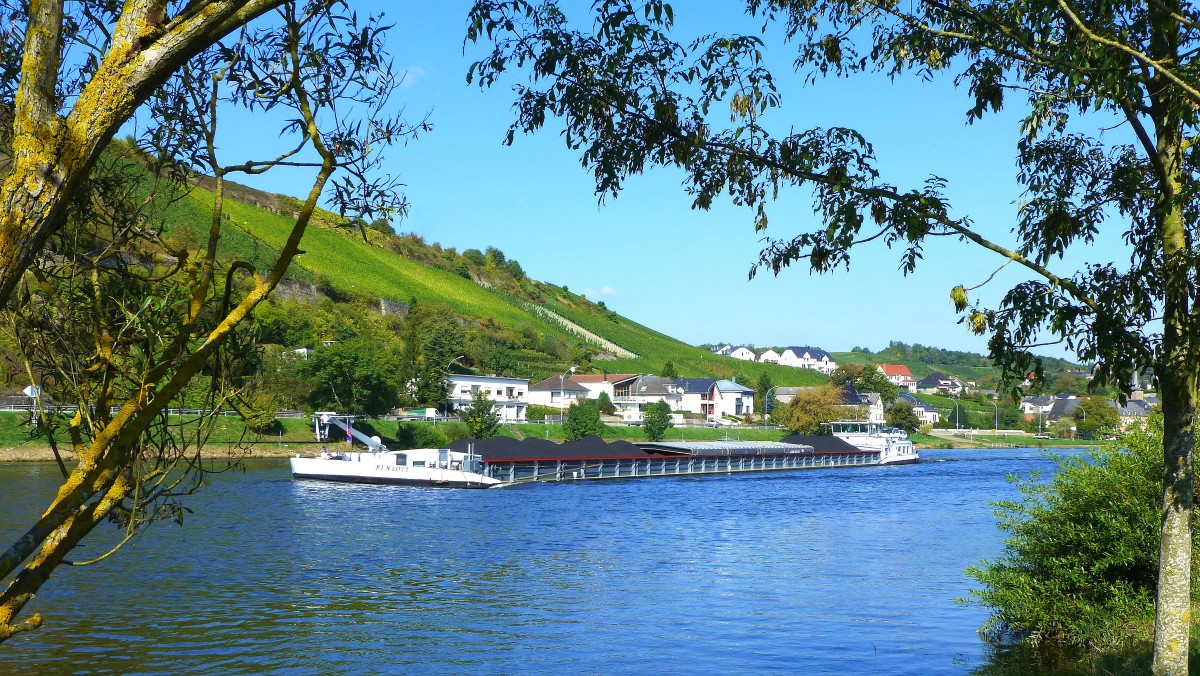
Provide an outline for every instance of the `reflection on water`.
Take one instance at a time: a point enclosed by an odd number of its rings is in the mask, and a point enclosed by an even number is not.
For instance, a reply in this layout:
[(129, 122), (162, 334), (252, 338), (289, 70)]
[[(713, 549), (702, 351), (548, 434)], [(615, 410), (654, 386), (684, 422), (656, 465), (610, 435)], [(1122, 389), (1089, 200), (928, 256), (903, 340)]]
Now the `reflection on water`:
[[(5, 671), (102, 673), (207, 671), (220, 673), (382, 671), (409, 672), (716, 672), (747, 671), (1005, 674), (1006, 653), (991, 660), (976, 633), (986, 611), (953, 602), (970, 588), (963, 568), (1000, 552), (1001, 541), (989, 501), (1015, 496), (1005, 474), (1053, 467), (1036, 451), (924, 451), (922, 464), (902, 467), (811, 470), (789, 473), (542, 484), (481, 492), (293, 482), (283, 462), (253, 462), (246, 472), (221, 476), (191, 501), (194, 513), (181, 528), (161, 524), (133, 542), (126, 552), (92, 567), (62, 570), (30, 607), (44, 614), (47, 625), (2, 647)], [(0, 533), (6, 541), (36, 512), (55, 476), (53, 466), (0, 466), (0, 494), (17, 507), (0, 517)]]

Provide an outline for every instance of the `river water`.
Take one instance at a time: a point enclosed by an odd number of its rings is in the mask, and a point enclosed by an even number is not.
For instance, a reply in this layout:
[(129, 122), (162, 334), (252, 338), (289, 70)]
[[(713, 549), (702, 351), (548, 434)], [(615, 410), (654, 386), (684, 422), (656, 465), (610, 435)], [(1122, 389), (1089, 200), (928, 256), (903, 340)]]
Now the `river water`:
[[(991, 501), (1017, 496), (1005, 475), (1054, 467), (1036, 450), (924, 451), (918, 466), (808, 470), (784, 473), (539, 484), (489, 491), (341, 485), (291, 480), (285, 460), (252, 462), (245, 472), (221, 475), (188, 503), (192, 510), (182, 526), (158, 524), (114, 556), (90, 567), (62, 568), (28, 608), (43, 613), (45, 626), (0, 646), (0, 673), (531, 673), (936, 673), (1003, 672), (975, 632), (987, 616), (983, 608), (955, 603), (972, 585), (963, 568), (1002, 551)], [(0, 465), (0, 542), (7, 545), (41, 508), (58, 475), (53, 464)], [(93, 542), (74, 558), (87, 560), (103, 550)]]

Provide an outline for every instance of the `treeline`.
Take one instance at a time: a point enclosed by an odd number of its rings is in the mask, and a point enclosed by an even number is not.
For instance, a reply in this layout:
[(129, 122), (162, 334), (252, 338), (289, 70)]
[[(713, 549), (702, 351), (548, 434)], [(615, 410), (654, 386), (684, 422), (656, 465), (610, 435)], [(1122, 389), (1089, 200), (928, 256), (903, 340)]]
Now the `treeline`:
[[(990, 368), (994, 366), (990, 358), (976, 353), (938, 348), (915, 343), (910, 345), (900, 341), (890, 341), (888, 346), (882, 350), (873, 353), (870, 349), (856, 346), (850, 351), (875, 356), (877, 361), (916, 362), (933, 365)], [(1048, 372), (1052, 371), (1077, 369), (1078, 365), (1064, 359), (1048, 357), (1041, 357), (1044, 369)]]
[(560, 371), (563, 363), (585, 363), (589, 354), (559, 337), (542, 334), (527, 326), (509, 329), (488, 321), (471, 321), (442, 305), (413, 299), (398, 312), (381, 313), (378, 305), (364, 302), (336, 302), (321, 297), (311, 301), (274, 299), (255, 310), (252, 323), (260, 357), (252, 362), (246, 378), (261, 407), (307, 410), (335, 410), (379, 416), (396, 407), (445, 407), (448, 374), (465, 371), (526, 377)]

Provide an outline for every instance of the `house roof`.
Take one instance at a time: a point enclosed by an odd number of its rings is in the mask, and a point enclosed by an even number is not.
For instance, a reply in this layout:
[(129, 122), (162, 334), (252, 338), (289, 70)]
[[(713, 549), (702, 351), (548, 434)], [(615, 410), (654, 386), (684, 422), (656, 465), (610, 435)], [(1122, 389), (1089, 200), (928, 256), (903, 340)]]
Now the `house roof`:
[(528, 380), (523, 378), (487, 375), (454, 374), (449, 374), (448, 379), (452, 382), (460, 383), (476, 381), (502, 383), (506, 383), (523, 384), (528, 383)]
[(961, 381), (953, 376), (948, 376), (939, 372), (935, 372), (917, 382), (917, 387), (921, 388), (940, 387), (961, 387)]
[(841, 393), (844, 404), (849, 405), (869, 404), (869, 397), (860, 392), (854, 385), (847, 383), (842, 388)]
[(677, 383), (672, 379), (649, 375), (645, 375), (639, 377), (633, 387), (633, 394), (654, 396), (661, 395), (671, 395), (675, 394), (678, 387)]
[(675, 383), (683, 388), (685, 393), (707, 393), (718, 380), (714, 378), (676, 378)]
[(819, 360), (825, 358), (832, 360), (832, 357), (825, 351), (819, 348), (808, 346), (791, 346), (786, 349), (793, 352), (798, 358), (807, 352), (812, 358)]
[(579, 384), (597, 384), (607, 382), (614, 384), (637, 378), (638, 374), (577, 374), (569, 377), (569, 380)]
[(909, 369), (906, 365), (879, 363), (878, 368), (887, 376), (905, 376), (912, 377), (911, 371)]
[(740, 350), (744, 349), (752, 353), (756, 353), (754, 349), (746, 346), (736, 346), (730, 350), (731, 353)]
[(1114, 400), (1110, 399), (1109, 404), (1117, 409), (1119, 416), (1123, 418), (1134, 417), (1146, 417), (1149, 412), (1150, 404), (1144, 400), (1128, 400), (1124, 406), (1122, 406)]
[(560, 380), (561, 376), (552, 376), (529, 386), (529, 391), (555, 391), (588, 392), (587, 388), (574, 382), (569, 378)]
[(936, 411), (936, 408), (929, 404), (921, 401), (917, 399), (907, 392), (900, 392), (897, 396), (897, 400), (904, 401), (912, 405), (913, 408), (922, 408), (927, 411)]
[(719, 380), (714, 383), (714, 385), (717, 389), (724, 392), (754, 392), (754, 390), (737, 383), (730, 380)]
[(1054, 399), (1050, 409), (1046, 416), (1046, 419), (1052, 421), (1065, 417), (1069, 417), (1073, 415), (1076, 408), (1082, 400), (1073, 398), (1060, 397)]

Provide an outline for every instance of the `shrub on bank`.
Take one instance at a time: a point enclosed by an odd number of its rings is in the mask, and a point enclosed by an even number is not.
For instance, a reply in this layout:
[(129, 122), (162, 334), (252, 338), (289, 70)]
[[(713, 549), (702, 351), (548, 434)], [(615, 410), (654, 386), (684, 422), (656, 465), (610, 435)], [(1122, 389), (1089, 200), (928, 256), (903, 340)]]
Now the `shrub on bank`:
[[(1161, 478), (1163, 470), (1162, 415), (1152, 415), (1146, 428), (1124, 433), (1117, 450), (1100, 449), (1087, 454), (1057, 457), (1058, 470), (1048, 482), (1035, 475), (1017, 480), (1023, 498), (997, 503), (998, 526), (1009, 534), (1000, 558), (968, 569), (968, 573), (983, 586), (971, 593), (975, 601), (991, 608), (991, 615), (981, 632), (990, 642), (1018, 642), (1031, 646), (1062, 646), (1097, 651), (1112, 651), (1152, 639), (1160, 525)], [(1194, 540), (1200, 529), (1193, 528)]]

